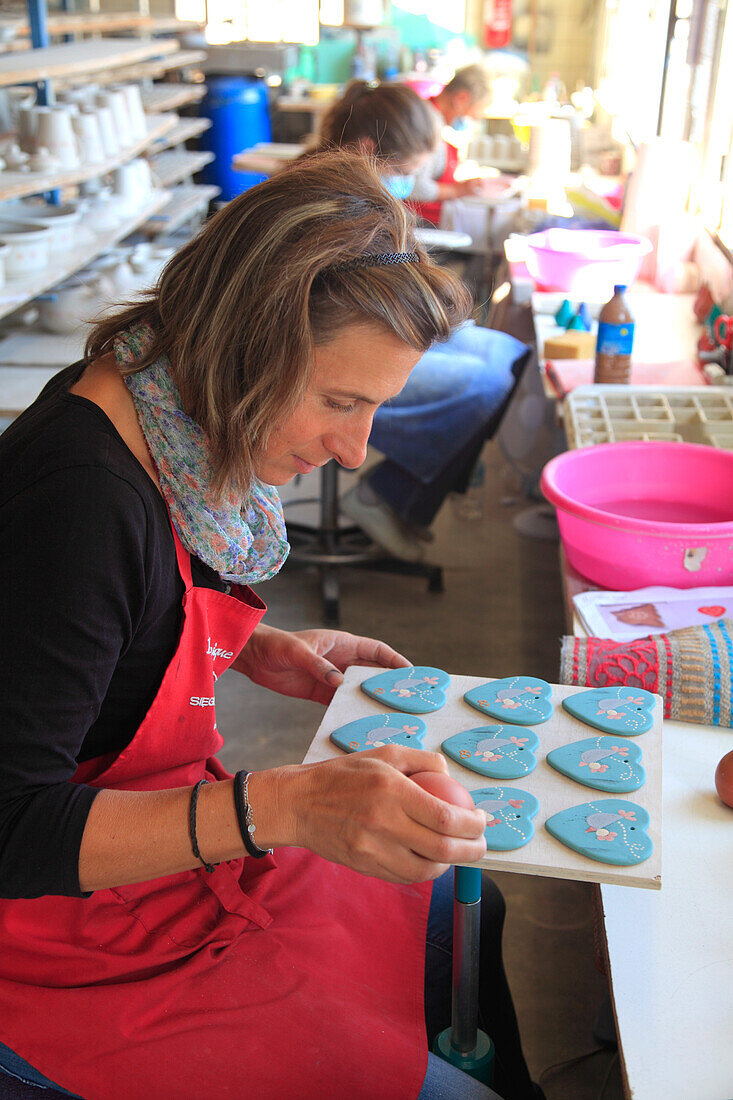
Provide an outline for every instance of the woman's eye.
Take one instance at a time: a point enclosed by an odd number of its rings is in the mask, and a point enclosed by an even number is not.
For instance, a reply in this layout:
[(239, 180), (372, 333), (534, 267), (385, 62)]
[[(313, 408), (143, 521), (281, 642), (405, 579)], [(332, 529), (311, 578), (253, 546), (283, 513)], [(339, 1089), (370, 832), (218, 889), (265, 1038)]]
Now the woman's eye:
[(355, 404), (345, 404), (339, 403), (331, 399), (327, 399), (326, 403), (329, 408), (345, 413), (351, 412), (355, 408)]

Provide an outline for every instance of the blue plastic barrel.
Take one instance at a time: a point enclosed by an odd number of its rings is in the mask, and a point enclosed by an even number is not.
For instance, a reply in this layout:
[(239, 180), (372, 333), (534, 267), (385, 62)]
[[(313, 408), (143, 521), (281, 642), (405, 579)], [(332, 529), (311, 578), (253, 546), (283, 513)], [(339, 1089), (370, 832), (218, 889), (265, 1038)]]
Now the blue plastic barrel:
[(267, 88), (263, 81), (247, 76), (219, 76), (206, 74), (207, 93), (202, 102), (201, 114), (212, 120), (212, 127), (201, 136), (201, 147), (214, 153), (216, 159), (202, 170), (206, 182), (221, 187), (221, 200), (230, 200), (267, 177), (259, 174), (233, 171), (231, 167), (232, 156), (260, 142), (271, 142), (271, 126), (268, 108)]

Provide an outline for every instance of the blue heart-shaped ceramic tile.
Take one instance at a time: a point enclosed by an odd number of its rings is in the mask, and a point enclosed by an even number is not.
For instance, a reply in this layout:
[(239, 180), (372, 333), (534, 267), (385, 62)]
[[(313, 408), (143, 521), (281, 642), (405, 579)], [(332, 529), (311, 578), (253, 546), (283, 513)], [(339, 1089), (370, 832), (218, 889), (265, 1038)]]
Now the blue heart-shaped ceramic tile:
[(583, 722), (606, 733), (618, 733), (632, 736), (647, 732), (653, 725), (653, 713), (659, 697), (641, 688), (621, 686), (615, 686), (587, 690), (567, 696), (563, 699), (562, 704), (566, 711)]
[(548, 763), (559, 772), (586, 786), (610, 793), (626, 793), (637, 790), (644, 784), (646, 777), (645, 769), (641, 766), (642, 753), (638, 745), (622, 738), (599, 736), (561, 746), (549, 752), (546, 758)]
[(652, 854), (653, 844), (646, 831), (650, 820), (647, 811), (637, 804), (620, 799), (598, 799), (556, 813), (545, 822), (545, 827), (554, 837), (573, 850), (594, 860), (619, 866), (627, 866), (641, 863)]
[(503, 851), (515, 849), (527, 844), (534, 834), (532, 819), (538, 811), (539, 804), (535, 796), (528, 792), (514, 787), (492, 787), (470, 791), (471, 795), (476, 806), (485, 811), (487, 820), (485, 832), (487, 846), (490, 850)]
[(330, 740), (340, 748), (348, 752), (354, 752), (379, 747), (386, 744), (397, 744), (414, 748), (422, 748), (422, 739), (426, 731), (426, 725), (420, 718), (414, 717), (408, 720), (399, 715), (378, 714), (355, 720), (333, 731), (330, 735)]
[(455, 734), (442, 743), (442, 749), (448, 757), (472, 771), (491, 778), (504, 780), (520, 778), (534, 770), (537, 762), (534, 750), (539, 746), (539, 739), (533, 730), (500, 725), (489, 727), (479, 727)]
[(543, 723), (549, 719), (553, 710), (551, 699), (552, 689), (550, 684), (538, 677), (517, 676), (497, 680), (469, 690), (464, 696), (465, 701), (478, 710), (502, 721), (524, 725), (533, 725)]
[(410, 668), (393, 669), (368, 678), (361, 683), (361, 690), (370, 697), (395, 709), (413, 714), (430, 713), (443, 707), (446, 701), (445, 690), (450, 683), (450, 676), (441, 670), (427, 666), (417, 666)]

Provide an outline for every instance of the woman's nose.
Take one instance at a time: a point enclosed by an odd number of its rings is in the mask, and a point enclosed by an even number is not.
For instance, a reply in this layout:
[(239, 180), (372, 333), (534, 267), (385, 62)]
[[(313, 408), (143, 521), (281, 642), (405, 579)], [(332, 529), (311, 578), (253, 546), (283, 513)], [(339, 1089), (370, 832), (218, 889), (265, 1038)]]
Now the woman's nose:
[(361, 422), (350, 425), (348, 429), (333, 435), (327, 441), (328, 448), (340, 465), (349, 468), (357, 468), (365, 461), (367, 453), (367, 445), (373, 419), (370, 415)]

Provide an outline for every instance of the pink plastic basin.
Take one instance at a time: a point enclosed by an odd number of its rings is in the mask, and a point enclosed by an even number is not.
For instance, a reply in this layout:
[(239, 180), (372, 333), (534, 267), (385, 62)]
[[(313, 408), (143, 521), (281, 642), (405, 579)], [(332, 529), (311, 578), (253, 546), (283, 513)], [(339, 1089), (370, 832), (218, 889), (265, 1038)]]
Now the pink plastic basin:
[(591, 230), (551, 228), (525, 238), (528, 248), (527, 265), (533, 278), (544, 289), (561, 290), (580, 298), (600, 293), (610, 293), (615, 284), (631, 285), (638, 276), (643, 258), (652, 250), (652, 244), (647, 238), (611, 230)]
[(733, 584), (733, 453), (702, 445), (675, 442), (636, 441), (604, 444), (567, 452), (551, 460), (542, 471), (541, 490), (557, 510), (558, 525), (568, 562), (576, 571), (602, 587), (625, 590), (652, 585), (669, 585), (683, 588)]

